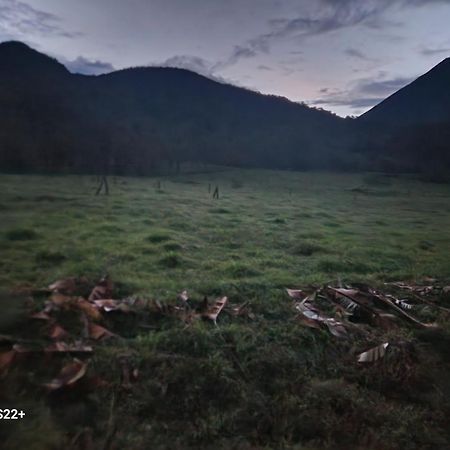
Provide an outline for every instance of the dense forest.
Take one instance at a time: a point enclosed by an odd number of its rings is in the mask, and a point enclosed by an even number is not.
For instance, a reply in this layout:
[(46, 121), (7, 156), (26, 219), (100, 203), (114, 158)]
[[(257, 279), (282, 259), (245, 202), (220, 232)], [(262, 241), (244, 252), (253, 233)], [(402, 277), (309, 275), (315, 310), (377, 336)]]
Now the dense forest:
[[(151, 67), (126, 69), (99, 76), (72, 74), (59, 62), (18, 42), (0, 43), (0, 109), (2, 120), (0, 131), (0, 163), (2, 171), (146, 174), (163, 168), (175, 171), (186, 161), (237, 166), (304, 170), (313, 169), (408, 171), (443, 170), (450, 165), (449, 137), (450, 107), (450, 62), (446, 60), (428, 74), (357, 119), (343, 119), (331, 113), (280, 98), (221, 83), (183, 69)], [(411, 111), (422, 111), (414, 117)]]

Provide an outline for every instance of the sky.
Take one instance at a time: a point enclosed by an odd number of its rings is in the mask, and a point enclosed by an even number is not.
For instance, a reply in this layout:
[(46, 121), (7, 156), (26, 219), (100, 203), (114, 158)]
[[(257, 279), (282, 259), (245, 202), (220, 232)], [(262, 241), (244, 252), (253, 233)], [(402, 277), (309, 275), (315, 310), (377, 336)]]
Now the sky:
[(0, 41), (19, 40), (58, 59), (75, 73), (98, 74), (132, 66), (162, 66), (186, 68), (216, 79), (265, 93), (283, 96), (293, 100), (329, 110), (341, 116), (359, 115), (416, 78), (450, 55), (450, 0), (0, 0)]

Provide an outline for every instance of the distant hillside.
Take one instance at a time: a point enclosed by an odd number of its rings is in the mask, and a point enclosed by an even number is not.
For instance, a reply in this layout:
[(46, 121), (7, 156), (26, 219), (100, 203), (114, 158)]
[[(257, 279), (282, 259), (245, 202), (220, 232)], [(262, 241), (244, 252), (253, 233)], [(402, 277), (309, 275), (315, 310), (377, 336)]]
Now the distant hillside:
[(433, 175), (450, 172), (450, 59), (446, 59), (429, 72), (393, 95), (356, 120), (342, 119), (328, 112), (316, 109), (278, 97), (265, 95), (216, 81), (183, 69), (153, 67), (131, 68), (99, 76), (72, 74), (56, 60), (40, 53), (19, 42), (0, 43), (0, 111), (2, 119), (0, 130), (0, 171), (19, 171), (147, 174), (157, 170), (176, 171), (182, 162), (189, 161), (237, 166), (288, 169), (314, 169), (425, 172)]
[(0, 162), (3, 170), (109, 172), (146, 174), (162, 165), (176, 167), (182, 160), (243, 166), (299, 169), (316, 168), (349, 167), (351, 160), (346, 143), (346, 121), (330, 113), (280, 98), (261, 94), (215, 81), (186, 70), (169, 68), (136, 68), (123, 70), (100, 76), (88, 76), (72, 74), (60, 63), (18, 42), (0, 43), (0, 109), (3, 125), (0, 131)]
[(356, 122), (355, 133), (358, 137), (356, 146), (360, 153), (367, 157), (370, 166), (380, 170), (396, 171), (419, 172), (425, 173), (431, 179), (438, 180), (450, 180), (450, 58), (447, 58), (427, 73), (394, 94), (358, 118)]
[(408, 85), (395, 93), (360, 117), (359, 121), (370, 122), (399, 126), (412, 125), (424, 125), (450, 121), (450, 58), (447, 58), (431, 70)]

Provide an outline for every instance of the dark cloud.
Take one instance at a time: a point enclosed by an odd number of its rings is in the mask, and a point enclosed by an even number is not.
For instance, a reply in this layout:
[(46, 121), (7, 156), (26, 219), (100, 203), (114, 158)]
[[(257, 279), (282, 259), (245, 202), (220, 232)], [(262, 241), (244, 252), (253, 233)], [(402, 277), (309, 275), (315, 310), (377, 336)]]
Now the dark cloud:
[(368, 98), (356, 98), (352, 99), (347, 97), (335, 97), (328, 100), (322, 99), (316, 100), (308, 103), (314, 106), (347, 106), (353, 109), (358, 108), (371, 108), (385, 99), (383, 97), (375, 98), (370, 97)]
[(46, 36), (50, 35), (71, 38), (76, 37), (81, 35), (81, 33), (75, 32), (70, 32), (64, 29), (61, 23), (61, 19), (55, 15), (35, 8), (24, 2), (16, 0), (1, 0), (0, 7), (0, 32), (3, 36), (21, 38), (31, 35), (42, 35)]
[[(372, 28), (380, 29), (394, 26), (399, 27), (399, 23), (392, 22), (386, 13), (395, 8), (418, 7), (433, 4), (450, 4), (450, 0), (317, 0), (318, 7), (311, 13), (295, 17), (273, 19), (268, 22), (270, 29), (267, 33), (262, 34), (250, 40), (246, 43), (235, 47), (232, 55), (229, 60), (229, 64), (234, 64), (242, 58), (253, 57), (262, 52), (268, 53), (271, 45), (275, 41), (287, 38), (302, 39), (360, 25)], [(364, 58), (363, 54), (353, 49), (351, 56), (357, 57), (357, 53)]]
[[(391, 2), (387, 0), (369, 0), (365, 1), (345, 0), (340, 1), (320, 0), (322, 6), (313, 14), (291, 18), (283, 18), (273, 19), (269, 21), (270, 31), (260, 35), (249, 41), (244, 45), (238, 47), (247, 51), (246, 55), (250, 55), (254, 56), (263, 51), (268, 52), (271, 44), (277, 40), (287, 38), (294, 38), (299, 39), (321, 34), (361, 24), (370, 19), (373, 23), (375, 17), (390, 6)], [(232, 62), (236, 62), (240, 59), (235, 57)]]
[(69, 71), (73, 73), (79, 73), (87, 75), (96, 75), (111, 72), (115, 70), (114, 66), (110, 63), (97, 60), (91, 60), (86, 58), (82, 56), (80, 56), (72, 61), (66, 61), (65, 64)]
[(258, 38), (250, 40), (246, 45), (238, 45), (234, 46), (230, 56), (217, 64), (216, 68), (224, 68), (235, 64), (239, 61), (243, 59), (249, 59), (254, 57), (262, 53), (268, 53), (269, 47), (267, 43), (263, 40)]
[(444, 47), (442, 48), (423, 48), (420, 52), (422, 55), (427, 56), (433, 56), (444, 53), (450, 55), (450, 47)]
[(433, 3), (438, 4), (438, 3), (445, 4), (450, 4), (450, 0), (403, 0), (401, 3), (405, 4), (407, 7), (408, 5), (415, 6), (427, 6)]
[(369, 59), (364, 53), (357, 49), (351, 47), (344, 50), (344, 53), (350, 57), (362, 60), (369, 60)]
[(258, 65), (257, 68), (258, 70), (265, 71), (272, 71), (273, 69), (265, 65)]
[(385, 97), (400, 89), (413, 81), (417, 77), (397, 77), (395, 78), (380, 80), (362, 79), (357, 82), (354, 88), (357, 92), (364, 93), (368, 95), (381, 96)]
[(166, 67), (170, 67), (181, 68), (193, 71), (202, 74), (208, 74), (212, 73), (213, 65), (209, 62), (201, 57), (188, 55), (176, 55), (169, 58), (162, 63), (161, 66)]
[(325, 105), (329, 107), (338, 106), (346, 106), (352, 109), (369, 108), (374, 106), (395, 92), (407, 85), (415, 79), (415, 77), (406, 77), (382, 78), (378, 77), (373, 79), (365, 78), (352, 82), (348, 89), (342, 90), (332, 90), (328, 88), (324, 88), (319, 91), (323, 96), (310, 102), (311, 105), (318, 106)]
[(235, 46), (230, 56), (227, 61), (222, 64), (230, 65), (234, 64), (236, 62), (241, 59), (246, 59), (251, 58), (257, 55), (258, 51), (256, 48), (247, 47), (241, 46)]
[(183, 68), (211, 77), (215, 77), (214, 73), (218, 70), (223, 69), (236, 63), (240, 60), (252, 58), (257, 55), (259, 51), (264, 51), (264, 49), (256, 46), (254, 48), (242, 46), (235, 46), (229, 56), (223, 60), (212, 63), (200, 57), (187, 55), (177, 55), (168, 59), (169, 60), (164, 61), (163, 66)]
[[(221, 68), (223, 63), (219, 62), (213, 63), (207, 60), (200, 57), (188, 55), (176, 55), (169, 58), (162, 63), (156, 65), (163, 67), (168, 67), (179, 68), (189, 70), (219, 82), (223, 82), (230, 83), (231, 81), (224, 78), (220, 76), (215, 73), (217, 69)], [(235, 81), (234, 84), (238, 84)]]

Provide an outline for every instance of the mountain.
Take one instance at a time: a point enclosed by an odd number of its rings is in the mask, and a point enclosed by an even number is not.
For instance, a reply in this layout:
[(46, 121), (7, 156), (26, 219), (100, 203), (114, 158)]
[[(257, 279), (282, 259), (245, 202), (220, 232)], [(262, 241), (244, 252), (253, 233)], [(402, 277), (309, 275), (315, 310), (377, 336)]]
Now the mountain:
[(354, 130), (356, 144), (355, 148), (367, 160), (369, 167), (376, 170), (393, 171), (418, 172), (423, 173), (430, 179), (437, 181), (450, 181), (450, 58), (447, 58), (428, 72), (394, 94), (358, 118), (355, 123)]
[(161, 167), (177, 167), (182, 161), (189, 161), (255, 167), (303, 169), (308, 168), (346, 168), (353, 161), (348, 152), (347, 121), (325, 111), (311, 108), (279, 97), (264, 95), (245, 89), (218, 82), (184, 69), (151, 67), (126, 69), (99, 76), (72, 74), (59, 62), (18, 42), (0, 43), (0, 109), (3, 125), (0, 129), (0, 162), (2, 170), (25, 171), (69, 171), (91, 173), (105, 172), (145, 174)]
[(360, 121), (384, 124), (397, 126), (424, 125), (450, 121), (450, 57), (440, 63), (428, 72), (411, 83), (398, 91), (364, 114), (359, 119)]
[(33, 76), (41, 74), (46, 76), (68, 74), (68, 70), (56, 60), (44, 54), (40, 53), (21, 42), (13, 41), (0, 43), (0, 71), (8, 76), (15, 75), (22, 75), (28, 72), (33, 72)]
[(97, 76), (72, 74), (61, 63), (19, 42), (7, 42), (0, 45), (0, 171), (11, 171), (146, 174), (161, 170), (176, 170), (184, 161), (261, 168), (398, 171), (427, 173), (435, 180), (450, 172), (450, 58), (446, 60), (357, 119), (342, 119), (330, 113), (274, 96), (266, 95), (217, 81), (183, 69), (152, 67), (131, 68)]

